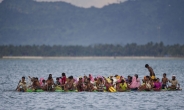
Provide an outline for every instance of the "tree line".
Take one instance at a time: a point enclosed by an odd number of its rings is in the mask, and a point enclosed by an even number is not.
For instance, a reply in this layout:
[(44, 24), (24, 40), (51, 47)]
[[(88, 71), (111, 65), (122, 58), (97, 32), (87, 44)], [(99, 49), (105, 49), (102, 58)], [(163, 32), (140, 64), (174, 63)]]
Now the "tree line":
[(163, 42), (157, 43), (150, 42), (148, 43), (143, 45), (139, 45), (135, 43), (128, 44), (124, 45), (122, 45), (116, 44), (118, 45), (110, 44), (99, 44), (87, 46), (73, 45), (69, 46), (55, 45), (9, 45), (0, 45), (0, 57), (5, 56), (151, 56), (166, 57), (164, 56), (173, 57), (183, 57), (184, 55), (184, 45), (179, 44), (169, 45), (164, 45)]

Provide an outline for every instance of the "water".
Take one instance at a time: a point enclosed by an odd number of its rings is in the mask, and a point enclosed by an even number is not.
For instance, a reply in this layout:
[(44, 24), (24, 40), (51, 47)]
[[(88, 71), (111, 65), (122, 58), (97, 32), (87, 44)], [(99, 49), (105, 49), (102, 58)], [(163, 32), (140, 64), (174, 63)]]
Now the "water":
[(61, 72), (65, 72), (67, 76), (72, 75), (75, 77), (91, 74), (95, 76), (101, 75), (106, 76), (118, 74), (124, 76), (138, 74), (141, 79), (146, 75), (149, 75), (148, 70), (143, 66), (147, 63), (155, 70), (156, 76), (162, 78), (162, 73), (166, 72), (169, 79), (173, 74), (177, 76), (177, 78), (181, 85), (181, 89), (184, 84), (183, 78), (184, 80), (184, 59), (124, 59), (120, 59), (86, 60), (70, 60), (48, 59), (37, 60), (31, 59), (1, 59), (0, 62), (0, 110), (9, 110), (22, 109), (33, 110), (31, 109), (40, 110), (53, 110), (70, 109), (91, 110), (98, 109), (102, 110), (111, 109), (134, 109), (143, 110), (148, 109), (153, 110), (157, 109), (162, 110), (168, 109), (174, 110), (172, 109), (182, 110), (184, 106), (184, 91), (146, 92), (134, 92), (114, 93), (102, 92), (104, 93), (92, 92), (66, 92), (68, 93), (60, 92), (35, 92), (29, 93), (15, 92), (15, 89), (19, 80), (20, 80), (22, 76), (31, 76), (47, 78), (48, 74), (53, 74), (53, 77), (61, 76)]

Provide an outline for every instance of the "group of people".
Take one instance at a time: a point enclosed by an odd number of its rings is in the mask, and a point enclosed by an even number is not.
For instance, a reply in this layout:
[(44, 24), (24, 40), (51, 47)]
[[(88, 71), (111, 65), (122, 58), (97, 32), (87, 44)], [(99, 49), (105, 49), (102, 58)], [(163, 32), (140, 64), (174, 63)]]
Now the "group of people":
[[(54, 91), (59, 88), (65, 91), (71, 91), (75, 90), (79, 92), (82, 91), (86, 91), (90, 92), (94, 91), (103, 92), (103, 91), (114, 92), (118, 91), (119, 92), (123, 92), (129, 90), (149, 91), (153, 90), (156, 91), (160, 91), (161, 89), (165, 89), (176, 90), (180, 88), (180, 85), (176, 79), (176, 75), (173, 75), (171, 80), (170, 81), (167, 77), (165, 72), (162, 79), (156, 78), (155, 74), (152, 68), (147, 64), (145, 66), (148, 70), (150, 74), (151, 75), (145, 76), (142, 80), (142, 85), (137, 73), (133, 76), (129, 76), (126, 78), (122, 76), (118, 75), (106, 77), (102, 76), (95, 77), (94, 79), (90, 73), (88, 76), (84, 75), (83, 77), (75, 78), (72, 76), (66, 77), (66, 74), (64, 73), (61, 74), (61, 77), (57, 77), (55, 81), (54, 80), (51, 73), (46, 80), (42, 78), (38, 79), (37, 77), (30, 77), (29, 75), (29, 83), (25, 82), (25, 77), (22, 77), (22, 80), (20, 80), (16, 89), (18, 91), (22, 91), (24, 92), (28, 90), (26, 89), (31, 89), (36, 90), (41, 89), (45, 91)], [(168, 83), (171, 83), (169, 87)]]

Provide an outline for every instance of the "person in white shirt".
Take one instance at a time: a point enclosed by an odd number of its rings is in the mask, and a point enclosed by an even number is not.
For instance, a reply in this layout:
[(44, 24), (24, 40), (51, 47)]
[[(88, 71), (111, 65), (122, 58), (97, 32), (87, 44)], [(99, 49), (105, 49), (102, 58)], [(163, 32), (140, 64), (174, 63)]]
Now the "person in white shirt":
[(23, 75), (22, 80), (20, 80), (18, 85), (16, 89), (17, 91), (26, 92), (27, 88), (26, 81), (25, 82), (25, 77)]
[(172, 80), (169, 80), (169, 83), (171, 83), (171, 86), (167, 87), (173, 90), (179, 89), (180, 87), (180, 85), (176, 79), (176, 76), (174, 74), (172, 77)]

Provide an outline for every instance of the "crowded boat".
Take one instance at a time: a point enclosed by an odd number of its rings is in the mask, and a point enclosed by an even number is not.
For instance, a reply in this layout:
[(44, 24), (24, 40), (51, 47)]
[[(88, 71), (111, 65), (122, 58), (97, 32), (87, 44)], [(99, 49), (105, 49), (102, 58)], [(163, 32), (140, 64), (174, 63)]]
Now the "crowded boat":
[(130, 76), (125, 77), (121, 75), (105, 76), (99, 76), (93, 77), (93, 75), (91, 74), (82, 76), (75, 78), (71, 75), (72, 76), (67, 77), (66, 73), (62, 73), (61, 76), (59, 76), (54, 79), (50, 73), (48, 77), (49, 78), (43, 79), (45, 78), (32, 77), (28, 76), (28, 81), (24, 80), (27, 79), (23, 76), (21, 80), (19, 81), (17, 86), (16, 91), (23, 92), (41, 92), (45, 91), (66, 92), (85, 92), (83, 91), (90, 92), (119, 92), (140, 91), (169, 91), (182, 90), (178, 81), (175, 75), (174, 76), (173, 74), (171, 79), (167, 78), (167, 74), (163, 72), (163, 76), (161, 79), (155, 76), (155, 74), (152, 68), (147, 64), (145, 66), (148, 70), (150, 74), (146, 76), (144, 76), (140, 81), (138, 74), (132, 75), (134, 76), (128, 75)]

